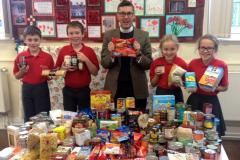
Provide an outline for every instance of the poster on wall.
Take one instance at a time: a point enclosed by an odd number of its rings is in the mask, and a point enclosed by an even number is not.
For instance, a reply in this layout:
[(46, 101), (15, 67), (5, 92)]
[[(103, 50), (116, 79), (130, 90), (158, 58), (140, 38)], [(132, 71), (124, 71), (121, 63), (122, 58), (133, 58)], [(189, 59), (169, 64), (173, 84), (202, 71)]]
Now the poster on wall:
[(70, 2), (70, 6), (71, 18), (85, 18), (86, 16), (86, 0), (71, 0)]
[(170, 1), (169, 10), (170, 13), (184, 13), (184, 12), (186, 8), (185, 5), (186, 7), (185, 1), (183, 0), (173, 0), (175, 1)]
[(144, 0), (130, 0), (134, 6), (135, 11), (135, 15), (138, 16), (143, 16), (144, 14)]
[(116, 28), (116, 17), (113, 15), (106, 15), (102, 16), (101, 22), (102, 26), (102, 33), (104, 33), (108, 31)]
[(88, 9), (87, 12), (87, 23), (90, 24), (100, 24), (101, 23), (100, 10), (98, 9)]
[(159, 38), (160, 34), (160, 19), (158, 18), (141, 18), (140, 21), (140, 28), (145, 31), (149, 32), (149, 37), (152, 38)]
[(56, 16), (55, 19), (56, 17), (56, 22), (59, 23), (68, 23), (69, 21), (69, 11), (66, 9), (59, 9), (54, 12), (56, 12)]
[(145, 0), (145, 15), (150, 16), (161, 16), (165, 15), (165, 0)]
[(67, 38), (68, 37), (67, 34), (66, 30), (67, 26), (67, 24), (57, 24), (57, 38)]
[(56, 35), (55, 22), (53, 21), (36, 21), (36, 23), (37, 27), (41, 30), (43, 38), (44, 37), (56, 37)]
[(117, 13), (117, 9), (118, 5), (121, 1), (122, 0), (104, 0), (104, 13)]
[(88, 26), (88, 38), (101, 38), (101, 27), (99, 26)]
[(53, 1), (51, 0), (32, 0), (32, 11), (34, 16), (53, 16)]
[(194, 25), (195, 21), (194, 16), (193, 14), (177, 14), (173, 15), (166, 15), (166, 34), (173, 34), (177, 36), (178, 37), (193, 37), (194, 35)]
[(26, 11), (26, 7), (25, 0), (11, 0), (11, 9), (12, 17), (13, 25), (25, 25), (27, 24)]

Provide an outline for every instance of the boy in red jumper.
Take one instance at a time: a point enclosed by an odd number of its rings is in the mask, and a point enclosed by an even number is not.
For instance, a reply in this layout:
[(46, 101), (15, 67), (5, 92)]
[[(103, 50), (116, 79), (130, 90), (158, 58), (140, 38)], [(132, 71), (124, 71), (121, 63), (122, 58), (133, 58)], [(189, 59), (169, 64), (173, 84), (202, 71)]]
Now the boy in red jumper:
[(54, 62), (52, 56), (45, 52), (40, 49), (41, 33), (40, 29), (35, 26), (28, 26), (24, 31), (23, 36), (24, 34), (24, 41), (28, 48), (28, 50), (20, 53), (15, 59), (14, 64), (13, 72), (16, 78), (17, 79), (21, 79), (23, 84), (22, 85), (22, 98), (24, 113), (24, 121), (28, 121), (30, 117), (34, 116), (40, 112), (48, 112), (50, 109), (50, 103), (49, 90), (47, 82), (48, 78), (41, 75), (43, 69), (52, 69), (54, 66)]
[(67, 34), (70, 41), (70, 44), (63, 47), (60, 51), (57, 59), (56, 66), (58, 68), (66, 69), (67, 71), (65, 78), (65, 86), (63, 89), (63, 101), (65, 110), (74, 111), (85, 109), (90, 107), (90, 90), (89, 85), (91, 81), (91, 75), (97, 75), (99, 68), (99, 63), (95, 53), (93, 49), (84, 45), (82, 42), (82, 40), (84, 29), (82, 24), (76, 21), (72, 21), (67, 26)]

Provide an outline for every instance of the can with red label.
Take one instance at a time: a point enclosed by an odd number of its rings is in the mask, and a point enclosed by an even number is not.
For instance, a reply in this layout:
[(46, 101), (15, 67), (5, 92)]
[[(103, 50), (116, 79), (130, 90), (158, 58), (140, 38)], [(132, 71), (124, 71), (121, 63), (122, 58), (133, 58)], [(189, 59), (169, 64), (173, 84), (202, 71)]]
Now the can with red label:
[(204, 152), (204, 156), (203, 154), (204, 158), (203, 156), (204, 159), (215, 160), (217, 155), (216, 151), (212, 149), (205, 149)]

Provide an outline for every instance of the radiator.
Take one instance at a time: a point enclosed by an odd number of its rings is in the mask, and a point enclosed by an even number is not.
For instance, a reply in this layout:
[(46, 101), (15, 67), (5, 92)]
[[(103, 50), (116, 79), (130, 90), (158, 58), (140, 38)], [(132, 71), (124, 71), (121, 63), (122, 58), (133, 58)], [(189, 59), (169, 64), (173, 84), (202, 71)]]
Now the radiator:
[(229, 87), (227, 91), (226, 92), (222, 92), (219, 94), (219, 98), (223, 112), (224, 118), (226, 120), (236, 121), (240, 121), (240, 72), (229, 72)]
[(9, 77), (8, 79), (9, 75), (8, 70), (4, 68), (3, 68), (1, 69), (0, 70), (0, 113), (5, 113), (9, 111), (10, 107), (10, 100), (9, 83), (8, 85), (9, 81)]

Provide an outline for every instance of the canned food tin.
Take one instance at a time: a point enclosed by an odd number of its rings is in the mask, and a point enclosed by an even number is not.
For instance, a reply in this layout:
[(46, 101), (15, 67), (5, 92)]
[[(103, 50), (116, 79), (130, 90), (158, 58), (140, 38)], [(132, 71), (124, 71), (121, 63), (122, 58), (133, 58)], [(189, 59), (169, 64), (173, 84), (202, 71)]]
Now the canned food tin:
[(218, 147), (214, 145), (211, 144), (206, 146), (208, 147), (206, 148), (211, 149), (217, 152)]
[(215, 160), (216, 159), (216, 155), (217, 155), (216, 151), (215, 151), (211, 149), (205, 149), (204, 151), (204, 155), (203, 156), (205, 157), (202, 157), (206, 159)]
[(125, 111), (125, 98), (118, 98), (117, 101), (117, 112), (122, 113)]
[(65, 66), (70, 66), (71, 64), (71, 56), (67, 55), (65, 57), (64, 55), (64, 60)]
[(172, 139), (174, 136), (174, 128), (172, 127), (165, 127), (164, 130), (164, 135), (166, 139)]
[(128, 108), (135, 108), (135, 98), (133, 97), (127, 97), (125, 100), (125, 107)]
[(193, 139), (198, 142), (199, 141), (203, 141), (204, 137), (204, 132), (200, 130), (195, 130), (193, 133)]
[(72, 66), (77, 66), (78, 62), (77, 56), (71, 56), (71, 62)]
[(185, 146), (185, 152), (188, 153), (192, 153), (192, 151), (194, 148), (193, 143), (187, 143)]
[(171, 150), (179, 152), (183, 152), (184, 150), (184, 148), (183, 143), (179, 142), (169, 142), (168, 145), (168, 149)]

